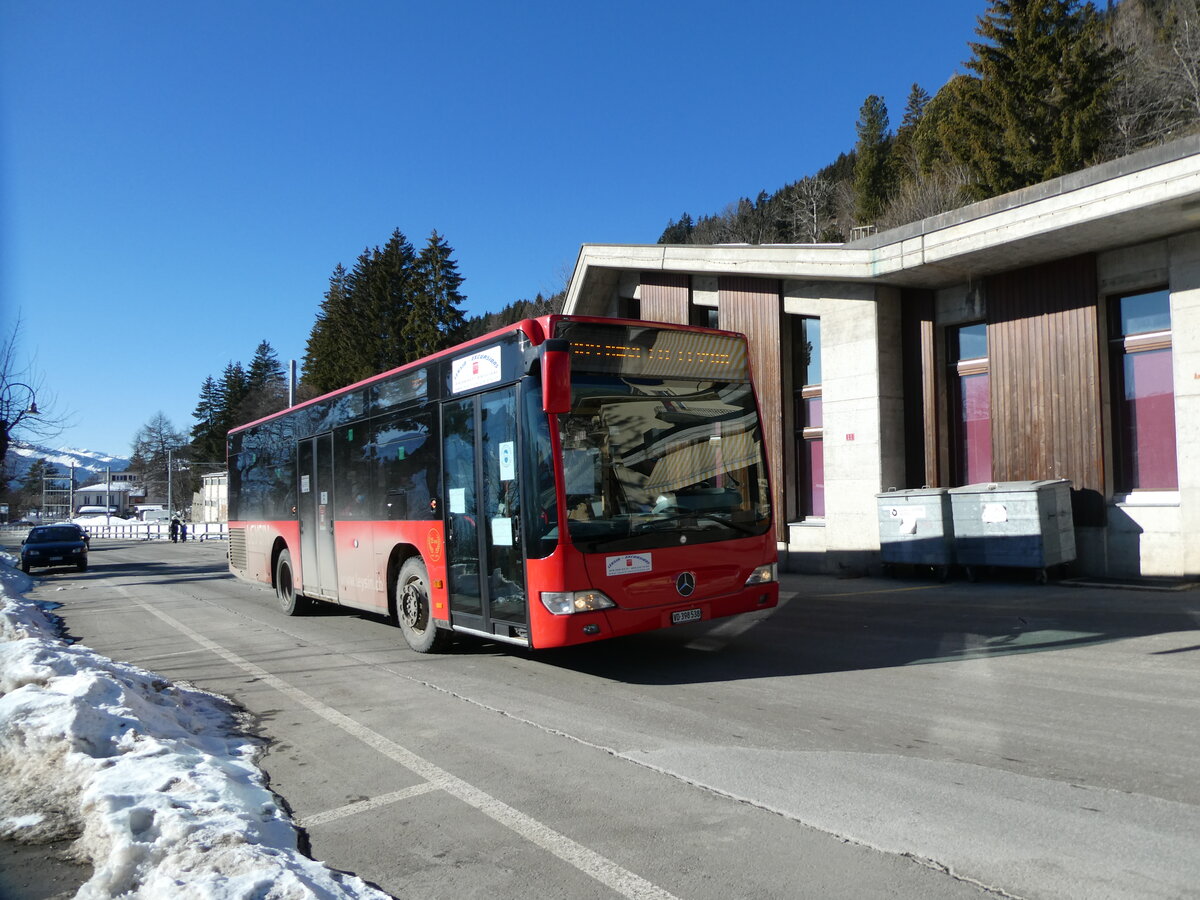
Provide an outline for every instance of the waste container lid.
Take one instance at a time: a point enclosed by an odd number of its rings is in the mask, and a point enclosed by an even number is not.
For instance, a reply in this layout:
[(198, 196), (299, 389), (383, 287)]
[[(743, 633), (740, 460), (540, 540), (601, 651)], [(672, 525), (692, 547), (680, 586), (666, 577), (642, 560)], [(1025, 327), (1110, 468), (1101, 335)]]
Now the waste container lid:
[(949, 489), (942, 487), (924, 487), (913, 489), (891, 490), (874, 495), (879, 499), (889, 499), (894, 500), (899, 498), (912, 497), (921, 497), (942, 495), (948, 493)]
[(972, 493), (995, 493), (1033, 491), (1065, 484), (1069, 487), (1071, 483), (1069, 479), (1047, 479), (1044, 480), (1006, 481), (971, 484), (949, 489), (949, 493), (955, 494)]

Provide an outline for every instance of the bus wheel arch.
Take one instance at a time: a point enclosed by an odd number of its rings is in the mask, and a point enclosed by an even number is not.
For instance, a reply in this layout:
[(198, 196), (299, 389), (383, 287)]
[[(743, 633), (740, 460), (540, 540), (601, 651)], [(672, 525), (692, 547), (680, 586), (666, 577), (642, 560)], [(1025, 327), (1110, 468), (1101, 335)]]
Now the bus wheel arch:
[(389, 598), (393, 614), (409, 646), (417, 652), (425, 653), (445, 650), (451, 642), (451, 632), (438, 627), (432, 616), (430, 581), (427, 568), (419, 553), (413, 552), (409, 554), (395, 553), (389, 567), (389, 580), (391, 587)]

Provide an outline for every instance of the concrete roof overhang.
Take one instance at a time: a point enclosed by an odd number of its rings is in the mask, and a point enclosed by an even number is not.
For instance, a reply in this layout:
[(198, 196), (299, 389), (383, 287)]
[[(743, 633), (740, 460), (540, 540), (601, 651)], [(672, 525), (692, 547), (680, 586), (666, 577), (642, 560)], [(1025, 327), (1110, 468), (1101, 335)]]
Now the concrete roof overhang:
[(1085, 253), (1133, 245), (1200, 228), (1200, 134), (850, 243), (829, 245), (583, 245), (567, 291), (566, 311), (575, 311), (582, 300), (609, 297), (622, 271), (659, 271), (703, 275), (739, 275), (817, 281), (846, 281), (935, 289), (997, 273)]

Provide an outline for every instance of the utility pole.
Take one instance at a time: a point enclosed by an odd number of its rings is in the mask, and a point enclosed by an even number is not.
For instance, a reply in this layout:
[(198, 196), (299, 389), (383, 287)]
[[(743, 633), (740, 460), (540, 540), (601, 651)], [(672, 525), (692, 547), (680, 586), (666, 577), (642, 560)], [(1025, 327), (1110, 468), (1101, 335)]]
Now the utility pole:
[(167, 510), (168, 514), (173, 516), (174, 513), (172, 501), (172, 482), (173, 478), (172, 449), (168, 447), (167, 454)]

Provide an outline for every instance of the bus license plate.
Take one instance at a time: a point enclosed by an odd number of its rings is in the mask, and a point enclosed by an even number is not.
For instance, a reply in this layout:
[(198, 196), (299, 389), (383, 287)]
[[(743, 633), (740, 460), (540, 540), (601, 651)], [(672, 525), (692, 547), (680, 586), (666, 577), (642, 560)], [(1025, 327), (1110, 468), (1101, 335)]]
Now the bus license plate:
[(671, 617), (672, 624), (681, 624), (701, 620), (702, 616), (702, 610), (698, 608), (672, 612)]

